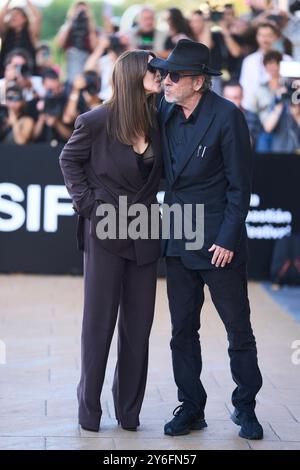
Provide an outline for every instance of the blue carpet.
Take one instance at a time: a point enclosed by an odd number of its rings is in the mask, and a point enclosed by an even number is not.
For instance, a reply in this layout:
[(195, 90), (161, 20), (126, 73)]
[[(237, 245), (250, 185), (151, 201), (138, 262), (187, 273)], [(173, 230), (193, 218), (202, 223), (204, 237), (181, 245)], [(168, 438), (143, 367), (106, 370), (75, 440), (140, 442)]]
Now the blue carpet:
[(272, 298), (283, 308), (296, 319), (296, 321), (300, 322), (300, 287), (283, 286), (278, 290), (272, 290), (272, 284), (268, 282), (262, 282), (262, 285)]

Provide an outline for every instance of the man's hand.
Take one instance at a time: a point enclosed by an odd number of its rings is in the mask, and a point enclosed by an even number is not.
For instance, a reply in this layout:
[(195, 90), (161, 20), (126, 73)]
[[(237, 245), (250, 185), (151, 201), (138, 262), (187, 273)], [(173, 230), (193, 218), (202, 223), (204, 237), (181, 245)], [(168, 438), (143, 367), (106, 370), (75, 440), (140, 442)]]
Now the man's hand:
[(213, 244), (209, 250), (207, 251), (212, 252), (214, 252), (213, 255), (211, 262), (213, 264), (217, 267), (222, 266), (220, 267), (225, 267), (225, 265), (230, 263), (231, 262), (234, 255), (234, 252), (226, 249), (217, 245)]

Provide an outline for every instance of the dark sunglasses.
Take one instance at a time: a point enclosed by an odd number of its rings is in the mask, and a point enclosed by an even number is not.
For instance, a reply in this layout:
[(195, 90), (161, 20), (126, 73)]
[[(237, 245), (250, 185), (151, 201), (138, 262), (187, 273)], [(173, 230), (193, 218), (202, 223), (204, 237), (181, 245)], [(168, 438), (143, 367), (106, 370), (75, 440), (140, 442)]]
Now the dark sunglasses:
[(186, 77), (191, 77), (198, 76), (200, 75), (199, 71), (197, 74), (196, 72), (192, 74), (185, 74), (177, 72), (165, 70), (159, 70), (160, 72), (161, 79), (163, 80), (169, 75), (172, 82), (174, 83), (178, 83), (181, 78)]

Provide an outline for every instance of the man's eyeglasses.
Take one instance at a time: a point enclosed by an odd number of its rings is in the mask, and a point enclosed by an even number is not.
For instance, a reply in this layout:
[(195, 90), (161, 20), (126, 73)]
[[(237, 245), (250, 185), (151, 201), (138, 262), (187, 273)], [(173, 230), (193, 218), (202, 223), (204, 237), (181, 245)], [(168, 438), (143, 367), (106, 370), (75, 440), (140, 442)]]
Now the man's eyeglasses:
[(170, 78), (173, 83), (178, 83), (181, 78), (186, 77), (192, 77), (202, 75), (198, 72), (196, 72), (192, 74), (186, 74), (172, 71), (164, 70), (159, 70), (162, 81), (163, 80), (169, 75)]
[(154, 74), (158, 71), (160, 74), (161, 80), (163, 80), (169, 75), (172, 82), (174, 83), (178, 83), (181, 78), (184, 77), (189, 77), (198, 76), (200, 75), (199, 71), (192, 74), (186, 74), (173, 71), (164, 70), (155, 68), (148, 63), (147, 66), (147, 70), (152, 73)]

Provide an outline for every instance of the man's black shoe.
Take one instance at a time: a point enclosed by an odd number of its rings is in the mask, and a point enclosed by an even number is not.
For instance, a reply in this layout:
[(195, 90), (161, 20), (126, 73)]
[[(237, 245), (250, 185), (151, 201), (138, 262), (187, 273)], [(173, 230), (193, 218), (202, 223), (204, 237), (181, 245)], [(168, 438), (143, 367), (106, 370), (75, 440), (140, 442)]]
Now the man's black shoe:
[(240, 437), (247, 439), (258, 440), (263, 439), (263, 429), (256, 416), (254, 411), (250, 412), (241, 411), (240, 413), (237, 409), (235, 409), (231, 416), (232, 421), (236, 424), (241, 427), (239, 434)]
[(190, 428), (190, 430), (201, 430), (207, 427), (207, 424), (204, 418), (196, 418), (196, 420), (192, 424)]
[(172, 436), (179, 436), (189, 434), (191, 430), (200, 430), (208, 426), (204, 418), (200, 418), (193, 412), (189, 409), (183, 405), (179, 405), (179, 406), (175, 408), (173, 412), (174, 418), (164, 426), (164, 434)]

